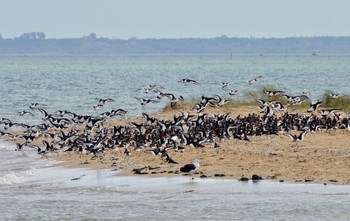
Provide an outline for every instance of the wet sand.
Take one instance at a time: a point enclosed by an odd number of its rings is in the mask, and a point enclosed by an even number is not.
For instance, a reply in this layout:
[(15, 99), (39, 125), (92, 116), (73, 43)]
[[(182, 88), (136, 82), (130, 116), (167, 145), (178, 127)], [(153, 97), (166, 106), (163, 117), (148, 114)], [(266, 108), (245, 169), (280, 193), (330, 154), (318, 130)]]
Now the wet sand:
[[(194, 159), (198, 159), (202, 162), (195, 177), (216, 177), (233, 179), (250, 178), (255, 174), (260, 176), (264, 179), (280, 182), (335, 184), (350, 185), (350, 130), (338, 130), (334, 131), (319, 131), (315, 133), (308, 133), (303, 142), (294, 142), (284, 134), (272, 136), (251, 137), (250, 141), (230, 140), (222, 141), (216, 140), (221, 147), (215, 149), (209, 145), (203, 148), (194, 148), (186, 145), (184, 153), (169, 151), (168, 155), (178, 163), (170, 165), (159, 156), (155, 156), (147, 152), (147, 147), (140, 151), (131, 151), (131, 156), (126, 156), (121, 149), (100, 154), (95, 157), (88, 155), (80, 155), (76, 153), (68, 154), (51, 155), (50, 158), (60, 161), (59, 166), (80, 167), (95, 169), (109, 169), (119, 171), (118, 175), (132, 175), (134, 169), (141, 169), (142, 176), (182, 176), (176, 172), (182, 165), (189, 163)], [(258, 113), (258, 109), (254, 107), (238, 107), (233, 109), (209, 109), (209, 113), (220, 113), (231, 112), (231, 117), (243, 116), (249, 113)], [(177, 111), (166, 111), (153, 115), (161, 119), (171, 119)], [(140, 119), (116, 120), (109, 123), (124, 125), (128, 122), (141, 122)]]

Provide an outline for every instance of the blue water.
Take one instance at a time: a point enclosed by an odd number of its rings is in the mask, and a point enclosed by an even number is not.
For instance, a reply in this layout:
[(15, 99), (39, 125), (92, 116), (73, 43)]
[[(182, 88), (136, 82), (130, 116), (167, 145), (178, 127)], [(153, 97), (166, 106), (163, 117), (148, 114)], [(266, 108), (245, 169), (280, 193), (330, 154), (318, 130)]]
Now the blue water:
[[(79, 220), (83, 219), (136, 220), (276, 220), (350, 220), (350, 186), (284, 184), (265, 181), (257, 183), (242, 183), (233, 180), (207, 179), (196, 179), (194, 184), (190, 186), (186, 177), (155, 178), (143, 177), (125, 177), (117, 176), (115, 171), (72, 169), (53, 167), (46, 167), (56, 163), (39, 157), (34, 150), (26, 149), (24, 153), (16, 151), (13, 143), (0, 141), (0, 220)], [(241, 91), (235, 99), (245, 99), (244, 93), (261, 89), (265, 85), (270, 85), (291, 95), (298, 95), (303, 91), (310, 91), (312, 100), (321, 99), (326, 90), (349, 95), (350, 69), (350, 57), (231, 57), (194, 57), (0, 57), (0, 118), (8, 118), (15, 122), (23, 122), (31, 124), (42, 122), (40, 113), (34, 111), (35, 116), (20, 117), (17, 112), (28, 109), (29, 104), (35, 102), (46, 104), (45, 109), (51, 112), (58, 110), (67, 110), (82, 114), (98, 114), (103, 111), (120, 108), (128, 110), (127, 117), (140, 116), (141, 112), (151, 113), (161, 110), (167, 101), (142, 107), (136, 97), (145, 97), (154, 98), (155, 94), (145, 94), (139, 89), (148, 84), (160, 84), (164, 91), (184, 96), (186, 101), (204, 95), (208, 96), (218, 94), (229, 98), (228, 92), (221, 89), (219, 82), (226, 81), (235, 82), (229, 88)], [(93, 110), (92, 105), (96, 105), (100, 98), (114, 98), (116, 102), (108, 103), (98, 112)], [(200, 85), (184, 85), (176, 82), (183, 78), (189, 78), (198, 81)], [(255, 84), (249, 85), (246, 81), (258, 75), (264, 76)], [(77, 181), (71, 181), (76, 177), (83, 177)]]
[[(270, 85), (291, 95), (299, 95), (303, 91), (310, 91), (312, 100), (321, 99), (326, 90), (330, 90), (335, 93), (350, 94), (348, 84), (350, 77), (350, 57), (308, 57), (232, 57), (161, 57), (0, 57), (0, 72), (1, 80), (0, 87), (1, 99), (0, 116), (25, 122), (29, 119), (19, 119), (17, 113), (28, 108), (29, 103), (38, 102), (46, 104), (48, 112), (65, 109), (82, 114), (95, 114), (92, 105), (96, 105), (100, 98), (112, 98), (117, 101), (108, 105), (103, 111), (119, 108), (127, 109), (130, 117), (139, 116), (141, 112), (152, 112), (159, 111), (167, 101), (142, 107), (136, 97), (153, 98), (157, 95), (151, 93), (145, 94), (139, 89), (148, 84), (158, 84), (164, 87), (163, 91), (173, 93), (177, 96), (181, 95), (188, 101), (203, 95), (210, 96), (217, 94), (229, 98), (228, 92), (221, 89), (220, 82), (226, 81), (235, 82), (228, 88), (241, 91), (235, 99), (243, 99), (248, 91), (257, 91), (263, 86)], [(189, 78), (198, 81), (201, 85), (184, 85), (176, 82), (183, 78)], [(249, 85), (246, 81), (258, 75), (264, 76), (255, 84)]]

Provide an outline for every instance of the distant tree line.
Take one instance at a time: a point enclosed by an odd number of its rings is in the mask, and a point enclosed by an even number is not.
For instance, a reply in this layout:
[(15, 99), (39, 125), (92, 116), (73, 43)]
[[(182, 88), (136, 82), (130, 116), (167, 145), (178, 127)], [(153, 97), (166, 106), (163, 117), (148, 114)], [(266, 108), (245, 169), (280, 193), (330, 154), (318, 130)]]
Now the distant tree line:
[(0, 55), (235, 55), (317, 55), (350, 55), (350, 37), (333, 37), (329, 36), (317, 37), (300, 37), (278, 38), (230, 38), (224, 35), (216, 38), (192, 38), (170, 39), (138, 39), (134, 37), (126, 40), (118, 39), (102, 38), (93, 33), (89, 35), (79, 38), (47, 39), (44, 33), (40, 32), (23, 33), (20, 37), (12, 38), (3, 38), (0, 33)]

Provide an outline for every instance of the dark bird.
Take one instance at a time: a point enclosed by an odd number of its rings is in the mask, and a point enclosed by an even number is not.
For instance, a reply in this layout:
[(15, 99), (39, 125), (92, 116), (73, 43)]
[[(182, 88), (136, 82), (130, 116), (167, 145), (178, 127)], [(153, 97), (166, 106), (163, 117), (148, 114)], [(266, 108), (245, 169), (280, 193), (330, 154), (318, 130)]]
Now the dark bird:
[(234, 82), (222, 82), (220, 83), (221, 85), (223, 90), (227, 89), (228, 86)]
[(336, 109), (322, 109), (324, 110), (319, 110), (319, 112), (322, 116), (326, 116), (330, 115), (330, 114), (334, 116), (338, 110)]
[(168, 97), (171, 101), (170, 100), (171, 104), (171, 107), (174, 107), (178, 101), (184, 101), (184, 98), (181, 96), (177, 97), (176, 98), (174, 94), (170, 93), (163, 93), (161, 91), (157, 97), (159, 100), (163, 98), (164, 97)]
[(146, 122), (150, 123), (154, 123), (156, 120), (156, 118), (151, 117), (147, 114), (146, 113), (142, 113), (142, 117), (146, 120)]
[(229, 95), (233, 96), (237, 94), (239, 91), (237, 90), (230, 90), (229, 93)]
[(104, 106), (106, 102), (113, 102), (116, 100), (109, 98), (105, 99), (100, 99), (97, 105), (93, 106), (94, 109), (97, 110)]
[(100, 99), (98, 103), (98, 105), (103, 105), (107, 102), (113, 102), (116, 100), (109, 98), (105, 99)]
[(260, 103), (263, 107), (265, 107), (269, 106), (270, 102), (268, 101), (266, 101), (262, 99), (257, 99), (256, 101)]
[(19, 151), (23, 149), (21, 148), (27, 144), (25, 143), (21, 143), (23, 144), (17, 143), (16, 142), (16, 147), (15, 151)]
[(307, 112), (312, 112), (316, 110), (322, 103), (322, 101), (318, 101), (314, 103), (311, 103), (309, 109), (308, 108)]
[(159, 103), (160, 102), (159, 98), (158, 100), (149, 99), (141, 98), (134, 97), (138, 100), (141, 101), (141, 105), (143, 106), (148, 104), (151, 103)]
[(179, 83), (190, 84), (198, 84), (196, 85), (200, 84), (196, 81), (191, 79), (182, 79), (178, 81)]
[(193, 174), (200, 166), (200, 161), (197, 159), (196, 159), (192, 161), (192, 163), (184, 165), (184, 166), (180, 168), (180, 172), (182, 172), (190, 175), (191, 176), (190, 178), (190, 182), (193, 182)]
[(29, 106), (30, 109), (34, 109), (41, 108), (44, 106), (47, 106), (45, 104), (39, 103), (31, 103)]
[(126, 148), (124, 148), (124, 154), (127, 156), (131, 156), (131, 152)]
[(166, 156), (165, 161), (170, 164), (179, 164), (177, 162), (172, 159), (172, 158), (167, 155)]
[(293, 142), (298, 142), (303, 141), (305, 136), (308, 132), (308, 130), (306, 130), (304, 131), (297, 136), (298, 135), (294, 135), (289, 133), (285, 133), (285, 135), (289, 137)]

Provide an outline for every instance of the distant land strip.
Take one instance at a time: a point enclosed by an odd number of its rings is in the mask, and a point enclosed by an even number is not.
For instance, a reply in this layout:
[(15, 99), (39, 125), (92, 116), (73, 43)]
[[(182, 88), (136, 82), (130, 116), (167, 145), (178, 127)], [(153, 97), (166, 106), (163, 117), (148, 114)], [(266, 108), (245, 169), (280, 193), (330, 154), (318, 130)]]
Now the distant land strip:
[(40, 32), (34, 32), (32, 33), (25, 33), (19, 37), (15, 38), (3, 38), (0, 33), (0, 55), (4, 56), (31, 55), (53, 55), (57, 56), (64, 55), (162, 55), (208, 55), (231, 56), (261, 56), (286, 55), (321, 56), (344, 55), (350, 55), (350, 37), (334, 37), (330, 36), (310, 37), (267, 38), (231, 38), (224, 35), (220, 37), (212, 38), (190, 38), (168, 39), (153, 39), (155, 38), (143, 39), (131, 38), (126, 40), (120, 39), (114, 39), (99, 37), (93, 34), (79, 38), (49, 39), (45, 39), (45, 34)]

